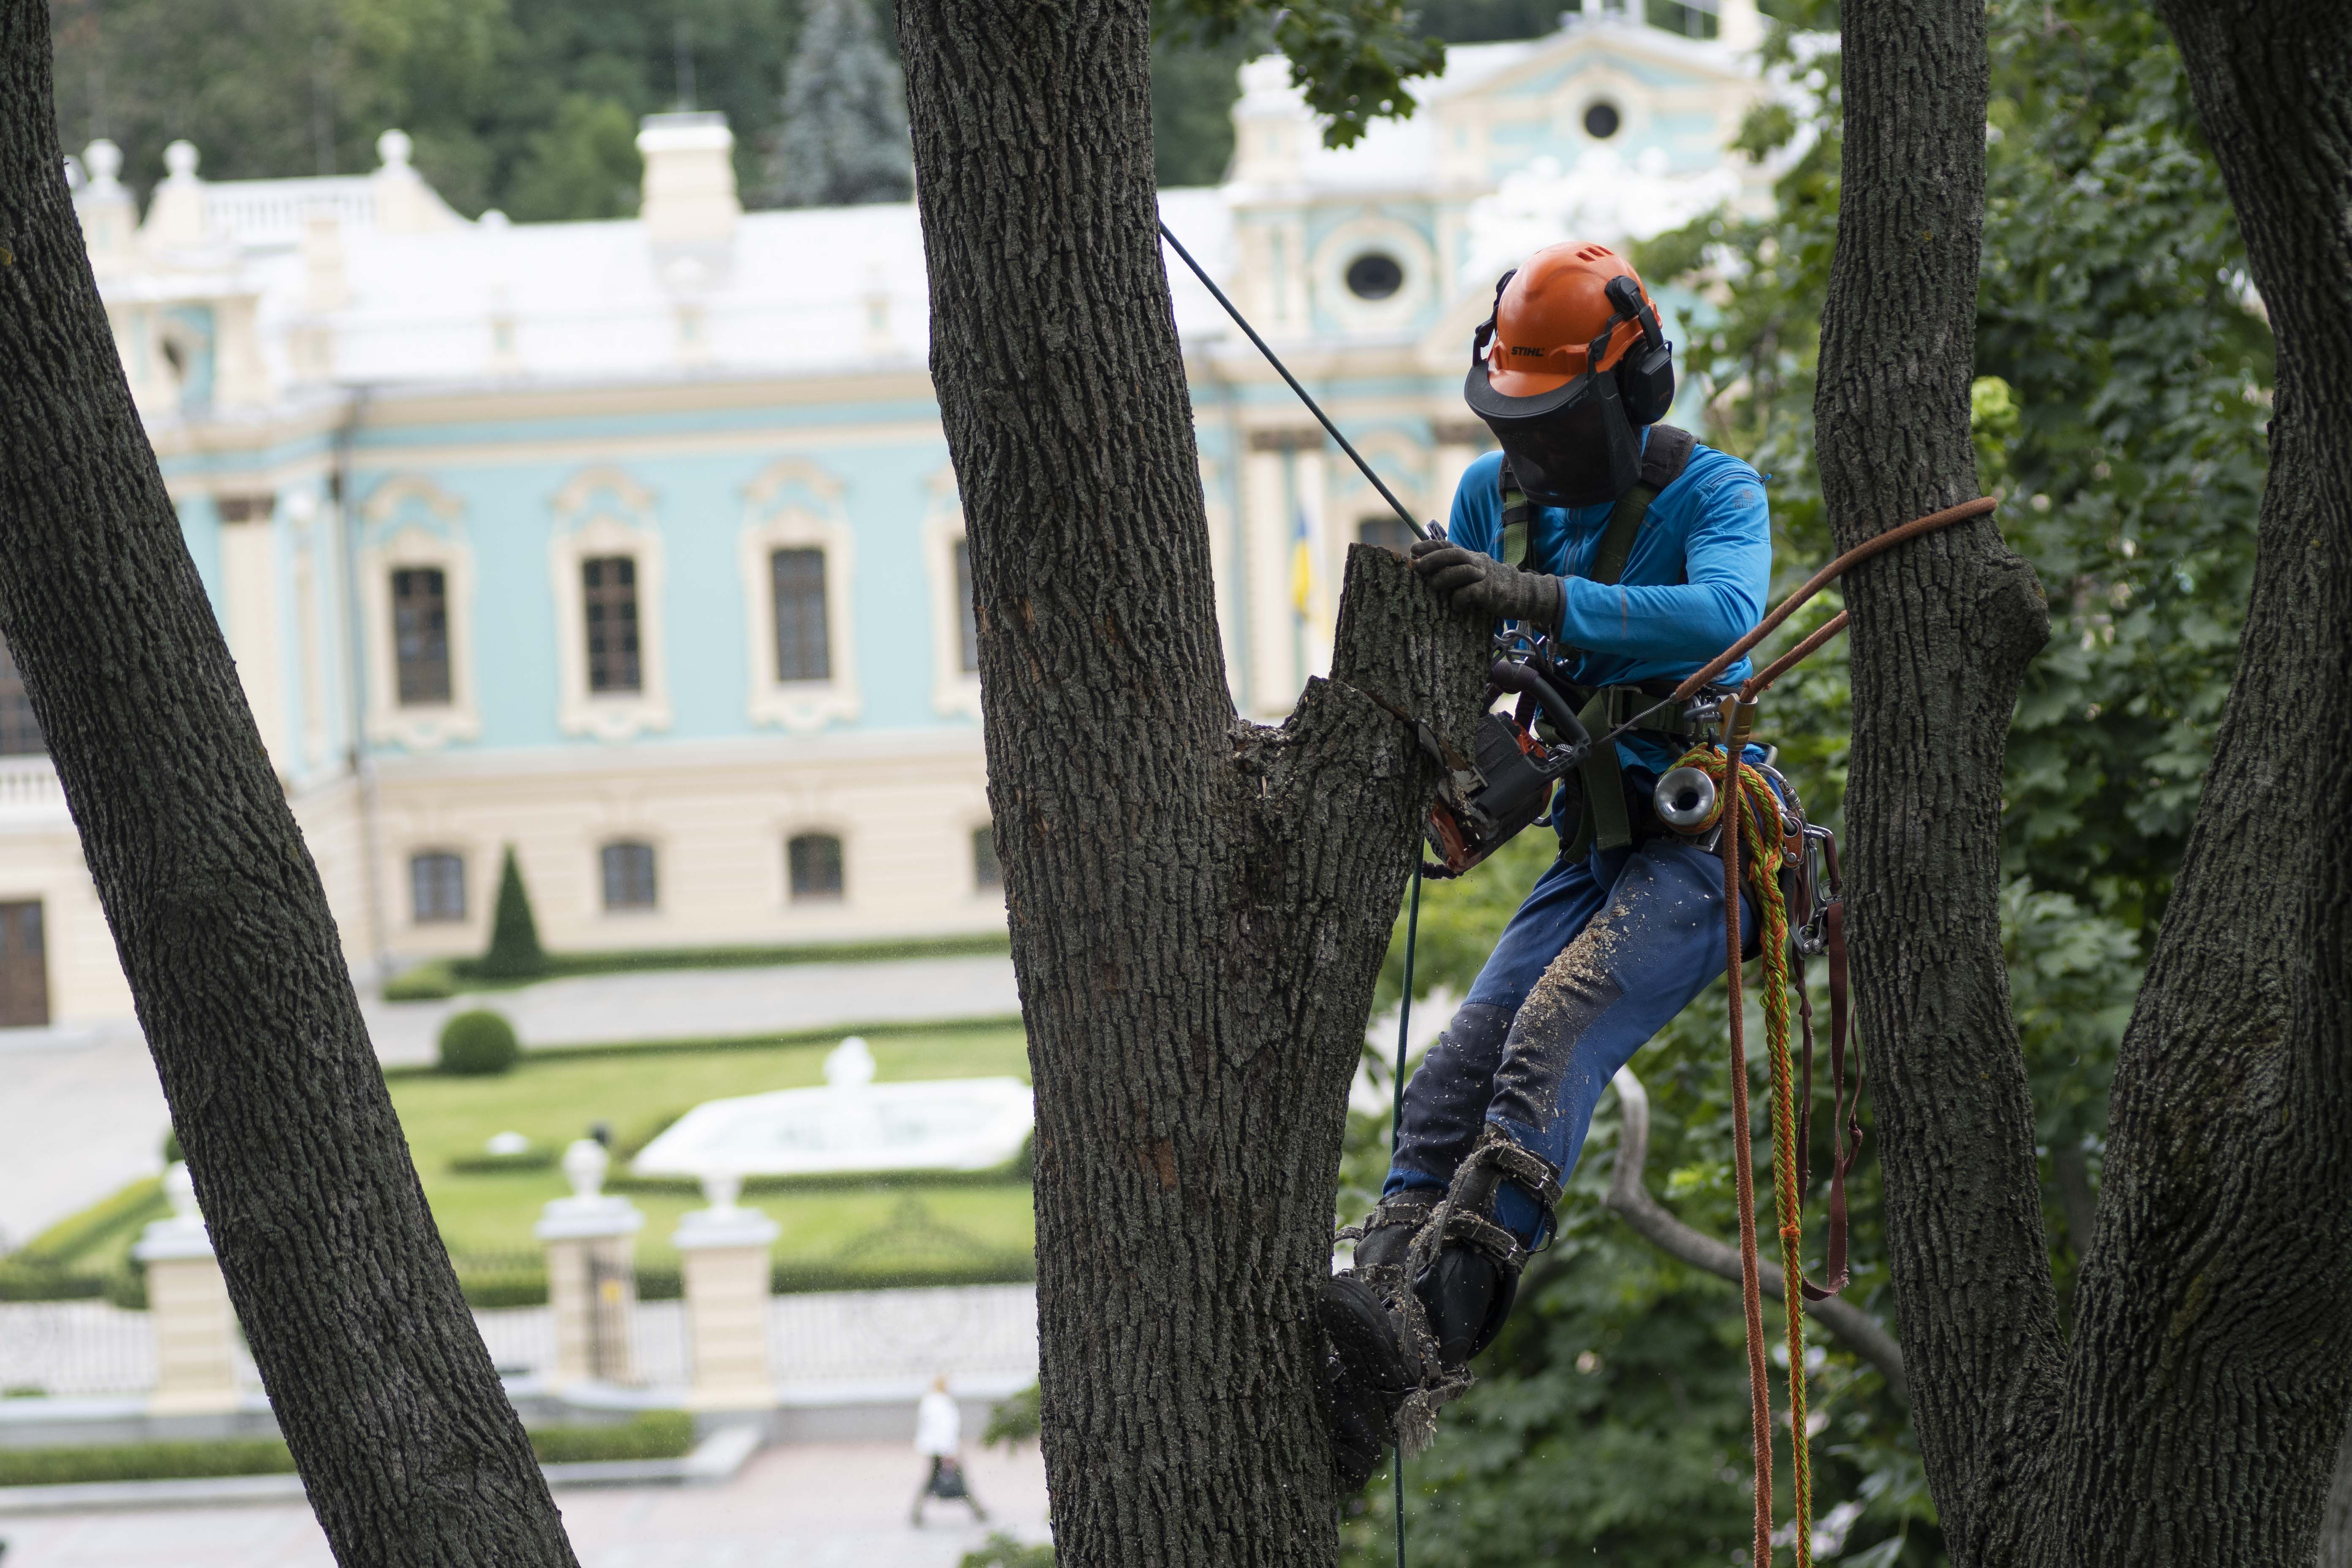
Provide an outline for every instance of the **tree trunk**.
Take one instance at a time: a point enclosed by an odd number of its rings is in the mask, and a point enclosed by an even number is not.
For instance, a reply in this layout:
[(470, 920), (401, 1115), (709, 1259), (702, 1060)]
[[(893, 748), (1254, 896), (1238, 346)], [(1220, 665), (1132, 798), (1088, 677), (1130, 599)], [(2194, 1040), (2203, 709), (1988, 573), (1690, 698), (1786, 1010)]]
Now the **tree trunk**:
[[(2346, 229), (2352, 21), (2336, 5), (2168, 3), (2200, 106), (2239, 211), (2280, 349), (2272, 476), (2263, 506), (2260, 564), (2236, 680), (2188, 854), (2118, 1064), (2105, 1180), (2074, 1303), (2075, 1342), (2061, 1346), (2040, 1222), (2030, 1106), (2001, 973), (1994, 910), (2001, 741), (2021, 667), (2044, 633), (2032, 578), (1983, 528), (1937, 534), (1853, 573), (1854, 743), (1849, 807), (1856, 988), (1885, 1165), (1889, 1244), (1921, 1449), (1956, 1565), (2305, 1563), (2352, 1388), (2352, 1166), (2341, 1158), (2352, 1122), (2352, 856), (2337, 826), (2351, 816), (2352, 550), (2352, 245)], [(1844, 7), (1844, 179), (1816, 408), (1825, 496), (1841, 546), (1964, 496), (1986, 72), (1982, 11), (1968, 0), (1868, 0)]]
[[(1951, 527), (1866, 562), (1848, 575), (1854, 712), (1846, 851), (1857, 1020), (1874, 1100), (1903, 1352), (1924, 1458), (1955, 1563), (1984, 1562), (1981, 1500), (2012, 1486), (2043, 1449), (2016, 1438), (2058, 1355), (2054, 1296), (2042, 1233), (2032, 1111), (2000, 942), (1998, 854), (2003, 748), (2022, 671), (2047, 637), (2047, 616), (2032, 568), (2007, 551), (1990, 520)], [(1839, 549), (1977, 494), (1969, 419), (1989, 72), (1983, 9), (1975, 0), (1852, 0), (1843, 8), (1844, 130), (1839, 232), (1823, 318), (1815, 422), (1824, 497)]]
[(365, 1029), (320, 882), (249, 713), (122, 375), (64, 180), (51, 101), (47, 7), (32, 0), (0, 0), (0, 356), (10, 395), (0, 402), (0, 621), (48, 741), (240, 1321), (328, 1541), (342, 1564), (571, 1564), (572, 1557), (544, 1481), (466, 1307), (425, 1202)]
[(2232, 689), (2179, 876), (2117, 1064), (2097, 1234), (2074, 1303), (2077, 1342), (2065, 1384), (2065, 1502), (2083, 1563), (2305, 1563), (2352, 1394), (2352, 14), (2335, 0), (2166, 0), (2200, 117), (2231, 193), (2278, 346), (2270, 475), (2261, 509), (2257, 568)]
[(933, 369), (972, 548), (992, 800), (1038, 1101), (1036, 1168), (1044, 1431), (1060, 1561), (1071, 1565), (1329, 1563), (1337, 1533), (1310, 1292), (1326, 1272), (1347, 1087), (1434, 771), (1409, 716), (1465, 754), (1486, 657), (1482, 627), (1444, 613), (1392, 553), (1351, 552), (1334, 666), (1279, 730), (1236, 720), (1222, 669), (1192, 416), (1156, 230), (1145, 0), (1080, 0), (1013, 8), (968, 0), (900, 0), (929, 285)]

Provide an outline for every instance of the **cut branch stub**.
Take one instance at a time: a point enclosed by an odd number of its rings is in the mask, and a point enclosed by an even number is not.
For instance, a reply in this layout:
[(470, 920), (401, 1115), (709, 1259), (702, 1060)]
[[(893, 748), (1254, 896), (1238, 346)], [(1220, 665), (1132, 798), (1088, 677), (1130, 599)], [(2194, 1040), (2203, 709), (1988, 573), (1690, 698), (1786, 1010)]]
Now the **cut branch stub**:
[(1392, 712), (1425, 723), (1441, 750), (1456, 757), (1471, 757), (1491, 647), (1487, 622), (1475, 615), (1454, 610), (1417, 578), (1405, 557), (1382, 547), (1358, 544), (1349, 549), (1330, 679), (1362, 693)]

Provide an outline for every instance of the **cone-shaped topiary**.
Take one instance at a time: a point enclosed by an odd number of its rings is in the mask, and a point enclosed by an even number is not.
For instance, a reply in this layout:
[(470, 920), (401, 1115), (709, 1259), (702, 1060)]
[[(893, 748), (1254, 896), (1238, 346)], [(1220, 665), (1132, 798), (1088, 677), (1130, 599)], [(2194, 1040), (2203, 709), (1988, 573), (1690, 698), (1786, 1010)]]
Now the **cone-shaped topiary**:
[(513, 847), (509, 845), (505, 851), (489, 946), (474, 968), (478, 974), (489, 978), (517, 978), (544, 973), (548, 963), (537, 933), (535, 921)]
[(439, 1067), (443, 1072), (462, 1075), (497, 1075), (511, 1069), (520, 1056), (520, 1043), (511, 1024), (500, 1014), (485, 1008), (457, 1014), (445, 1023), (438, 1042)]

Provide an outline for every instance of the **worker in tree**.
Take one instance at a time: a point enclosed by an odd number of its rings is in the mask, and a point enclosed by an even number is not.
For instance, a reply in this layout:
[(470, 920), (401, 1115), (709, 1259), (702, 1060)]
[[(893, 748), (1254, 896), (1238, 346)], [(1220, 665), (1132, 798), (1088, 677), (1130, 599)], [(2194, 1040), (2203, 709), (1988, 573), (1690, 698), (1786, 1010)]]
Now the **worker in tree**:
[[(1318, 1303), (1329, 1346), (1335, 1460), (1350, 1490), (1370, 1474), (1388, 1443), (1424, 1436), (1436, 1405), (1468, 1384), (1464, 1364), (1500, 1331), (1528, 1254), (1548, 1239), (1561, 1181), (1576, 1163), (1601, 1091), (1620, 1068), (1724, 967), (1723, 872), (1710, 842), (1669, 832), (1652, 805), (1655, 782), (1698, 735), (1695, 719), (1663, 708), (1561, 783), (1549, 811), (1562, 853), (1535, 883), (1447, 1027), (1405, 1089), (1396, 1148), (1380, 1205), (1362, 1224), (1352, 1272), (1335, 1278)], [(1494, 314), (1476, 331), (1465, 397), (1503, 448), (1474, 461), (1458, 484), (1444, 537), (1412, 545), (1413, 567), (1453, 604), (1548, 637), (1587, 730), (1597, 736), (1642, 712), (1759, 622), (1769, 584), (1769, 524), (1762, 481), (1748, 465), (1659, 421), (1673, 400), (1672, 350), (1634, 269), (1601, 245), (1568, 243), (1540, 249), (1498, 284)], [(1744, 659), (1720, 677), (1735, 683), (1749, 673)]]

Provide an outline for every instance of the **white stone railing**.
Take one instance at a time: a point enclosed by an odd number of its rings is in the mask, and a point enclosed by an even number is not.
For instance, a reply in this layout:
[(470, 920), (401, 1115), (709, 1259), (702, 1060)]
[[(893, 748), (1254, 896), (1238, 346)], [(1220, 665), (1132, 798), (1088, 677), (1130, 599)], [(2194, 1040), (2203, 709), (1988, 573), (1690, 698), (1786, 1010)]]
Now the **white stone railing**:
[(0, 757), (0, 827), (60, 826), (70, 822), (66, 801), (54, 767), (47, 755)]

